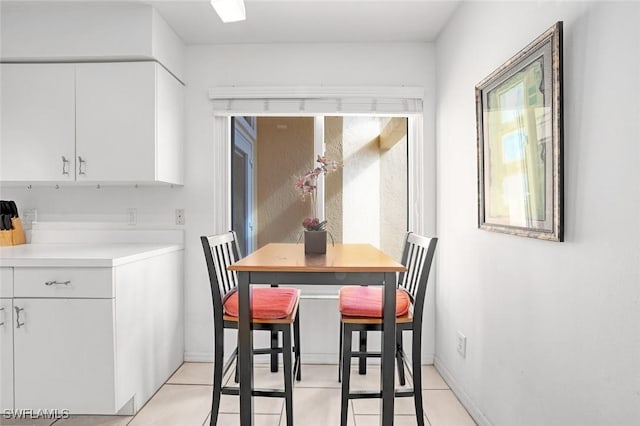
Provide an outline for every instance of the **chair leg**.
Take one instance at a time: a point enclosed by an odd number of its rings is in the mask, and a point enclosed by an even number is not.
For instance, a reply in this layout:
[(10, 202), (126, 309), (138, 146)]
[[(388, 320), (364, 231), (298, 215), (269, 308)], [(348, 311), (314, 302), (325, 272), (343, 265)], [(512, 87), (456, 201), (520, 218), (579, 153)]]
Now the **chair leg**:
[[(270, 356), (270, 364), (271, 372), (277, 372), (278, 370), (278, 355), (276, 352), (272, 352)], [(271, 330), (270, 348), (273, 349), (277, 349), (279, 341), (278, 336), (278, 332), (272, 331)]]
[(406, 386), (405, 372), (402, 353), (403, 345), (403, 339), (402, 330), (398, 329), (396, 332), (396, 355), (398, 375), (399, 382), (400, 386)]
[(285, 398), (286, 426), (293, 426), (293, 399), (292, 394), (293, 390), (292, 361), (292, 350), (291, 327), (287, 326), (286, 330), (283, 330), (283, 362), (284, 376)]
[(421, 365), (421, 329), (414, 329), (412, 332), (412, 370), (413, 376), (412, 378), (414, 390), (414, 398), (416, 417), (418, 426), (424, 426), (424, 412), (422, 394)]
[(236, 353), (235, 358), (235, 364), (236, 362), (234, 377), (234, 383), (238, 384), (239, 382), (239, 375), (238, 360), (238, 356)]
[(360, 340), (359, 351), (364, 355), (360, 355), (359, 360), (359, 374), (364, 375), (366, 374), (367, 360), (366, 352), (367, 348), (367, 331), (360, 331), (359, 334)]
[[(271, 372), (278, 372), (278, 355), (276, 352), (272, 352), (270, 356), (270, 364)], [(278, 331), (271, 331), (271, 340), (270, 347), (272, 350), (278, 348)], [(270, 287), (275, 288), (279, 286), (276, 284), (271, 284)]]
[(293, 325), (294, 329), (295, 353), (295, 365), (297, 366), (296, 381), (301, 381), (301, 352), (300, 329), (300, 313), (298, 309)]
[(339, 334), (339, 352), (338, 373), (338, 381), (340, 384), (342, 377), (342, 363), (343, 335), (343, 326), (344, 328), (342, 321), (340, 321)]
[(342, 360), (341, 366), (342, 368), (342, 379), (341, 402), (341, 426), (346, 426), (348, 418), (349, 389), (350, 379), (351, 356), (352, 334), (352, 329), (347, 325), (343, 323), (343, 337)]
[(217, 423), (218, 416), (221, 398), (223, 369), (224, 365), (224, 329), (221, 327), (216, 327), (214, 350), (214, 356), (213, 389), (210, 424), (210, 425), (215, 426)]
[[(235, 357), (235, 366), (234, 371), (235, 369), (234, 376), (234, 383), (238, 384), (239, 382), (239, 374), (238, 359), (238, 355), (236, 352)], [(238, 340), (236, 343), (236, 347), (238, 347), (238, 342), (239, 344)]]

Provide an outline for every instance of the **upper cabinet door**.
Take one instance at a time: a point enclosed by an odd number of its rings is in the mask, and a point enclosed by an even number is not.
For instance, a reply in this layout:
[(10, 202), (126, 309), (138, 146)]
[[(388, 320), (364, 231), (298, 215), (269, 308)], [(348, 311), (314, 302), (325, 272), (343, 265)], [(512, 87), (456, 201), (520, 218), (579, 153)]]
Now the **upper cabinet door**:
[(155, 106), (156, 98), (156, 64), (152, 62), (90, 63), (76, 65), (76, 175), (78, 181), (142, 182), (155, 180), (156, 160)]
[(0, 70), (1, 79), (0, 156), (0, 181), (63, 181), (74, 180), (75, 111), (74, 64), (39, 64), (35, 66), (28, 64), (2, 64)]

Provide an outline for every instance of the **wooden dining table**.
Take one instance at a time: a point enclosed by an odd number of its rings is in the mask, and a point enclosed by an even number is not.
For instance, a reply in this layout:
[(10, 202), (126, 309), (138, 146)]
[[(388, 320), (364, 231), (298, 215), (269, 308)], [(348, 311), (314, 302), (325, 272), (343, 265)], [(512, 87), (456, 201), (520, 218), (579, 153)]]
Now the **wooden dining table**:
[(383, 298), (383, 328), (381, 348), (381, 425), (388, 426), (393, 424), (394, 412), (394, 386), (396, 337), (395, 322), (396, 300), (396, 273), (407, 271), (404, 266), (370, 244), (337, 244), (327, 247), (326, 254), (304, 255), (304, 244), (268, 244), (245, 257), (227, 268), (238, 273), (239, 317), (238, 332), (238, 356), (240, 407), (240, 425), (245, 426), (252, 426), (254, 422), (254, 408), (252, 399), (253, 379), (253, 338), (250, 326), (251, 311), (250, 302), (250, 284), (292, 285), (384, 285)]

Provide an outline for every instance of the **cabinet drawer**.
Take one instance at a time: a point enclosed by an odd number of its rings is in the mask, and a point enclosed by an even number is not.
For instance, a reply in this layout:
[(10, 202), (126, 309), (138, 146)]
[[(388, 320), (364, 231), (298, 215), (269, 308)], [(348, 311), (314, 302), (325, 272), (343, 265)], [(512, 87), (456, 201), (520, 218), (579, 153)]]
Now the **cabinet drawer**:
[(112, 268), (14, 268), (14, 297), (46, 297), (73, 298), (114, 298), (113, 272)]
[(0, 297), (13, 297), (13, 268), (0, 268)]

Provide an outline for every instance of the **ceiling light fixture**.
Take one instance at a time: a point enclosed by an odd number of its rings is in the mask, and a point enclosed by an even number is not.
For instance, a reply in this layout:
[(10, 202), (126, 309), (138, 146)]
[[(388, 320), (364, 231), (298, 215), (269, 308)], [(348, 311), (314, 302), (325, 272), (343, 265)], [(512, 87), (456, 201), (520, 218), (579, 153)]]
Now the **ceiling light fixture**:
[(227, 23), (241, 21), (246, 19), (244, 0), (210, 0), (211, 4), (219, 16), (223, 23)]

